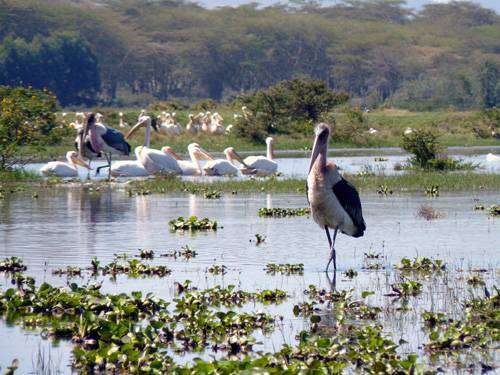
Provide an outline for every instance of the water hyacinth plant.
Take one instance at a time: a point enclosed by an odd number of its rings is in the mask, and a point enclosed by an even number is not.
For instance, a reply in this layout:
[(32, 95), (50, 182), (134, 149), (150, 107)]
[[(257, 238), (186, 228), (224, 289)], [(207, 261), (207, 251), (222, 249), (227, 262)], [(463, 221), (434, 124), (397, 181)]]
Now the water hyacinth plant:
[(446, 268), (444, 263), (442, 260), (438, 259), (433, 260), (429, 258), (425, 257), (416, 257), (412, 260), (408, 258), (402, 258), (399, 264), (395, 265), (395, 268), (401, 271), (412, 272), (416, 272), (429, 273), (433, 272), (442, 271)]
[(0, 272), (22, 272), (28, 269), (27, 268), (24, 264), (23, 260), (17, 257), (13, 256), (14, 257), (6, 258), (0, 262)]
[(310, 214), (309, 208), (260, 208), (258, 211), (258, 216), (263, 217), (282, 217), (303, 216)]
[(304, 269), (304, 265), (302, 263), (298, 264), (282, 264), (268, 263), (265, 269), (266, 273), (270, 274), (274, 274), (278, 273), (286, 275), (292, 275), (296, 274), (300, 275), (303, 274)]
[(208, 218), (204, 218), (200, 220), (196, 216), (192, 216), (185, 220), (184, 217), (180, 217), (169, 222), (170, 227), (171, 231), (210, 231), (208, 230), (217, 231), (217, 222), (209, 220)]

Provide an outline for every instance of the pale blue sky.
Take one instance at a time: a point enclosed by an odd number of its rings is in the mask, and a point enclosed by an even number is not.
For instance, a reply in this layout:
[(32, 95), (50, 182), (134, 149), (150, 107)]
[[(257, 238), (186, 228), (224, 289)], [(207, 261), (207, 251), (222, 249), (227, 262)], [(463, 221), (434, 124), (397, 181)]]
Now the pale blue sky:
[[(280, 0), (220, 0), (193, 0), (201, 4), (210, 7), (238, 5), (246, 3), (255, 2), (262, 4), (269, 5), (280, 1)], [(478, 3), (485, 7), (493, 9), (500, 13), (500, 0), (474, 0), (474, 2)], [(447, 2), (447, 0), (407, 0), (408, 6), (417, 9), (423, 5), (429, 3)], [(287, 1), (285, 0), (281, 0), (282, 3)]]

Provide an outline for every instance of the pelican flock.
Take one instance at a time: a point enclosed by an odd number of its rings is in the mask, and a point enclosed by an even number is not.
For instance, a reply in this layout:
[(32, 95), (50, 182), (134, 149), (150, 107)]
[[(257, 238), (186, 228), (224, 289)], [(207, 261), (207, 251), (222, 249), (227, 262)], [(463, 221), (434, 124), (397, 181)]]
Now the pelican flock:
[[(355, 188), (340, 175), (338, 167), (333, 163), (327, 161), (328, 143), (331, 131), (329, 125), (322, 123), (315, 128), (315, 137), (307, 180), (307, 195), (312, 216), (315, 222), (326, 231), (330, 252), (329, 260), (326, 267), (327, 272), (331, 261), (336, 271), (336, 259), (335, 242), (338, 231), (355, 238), (363, 236), (366, 226), (362, 213), (362, 208), (359, 195)], [(333, 240), (331, 237), (329, 229), (334, 229)]]

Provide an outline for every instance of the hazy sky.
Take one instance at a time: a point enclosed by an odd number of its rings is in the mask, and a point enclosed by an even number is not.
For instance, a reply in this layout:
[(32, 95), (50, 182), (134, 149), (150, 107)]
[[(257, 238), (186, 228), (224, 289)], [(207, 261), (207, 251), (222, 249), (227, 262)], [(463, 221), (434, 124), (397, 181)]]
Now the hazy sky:
[[(229, 5), (236, 5), (253, 2), (257, 2), (263, 4), (269, 5), (280, 1), (280, 0), (194, 0), (201, 4), (209, 7), (213, 7)], [(485, 7), (493, 9), (500, 13), (500, 0), (474, 0), (474, 2), (478, 3)], [(418, 8), (425, 4), (430, 3), (447, 2), (447, 0), (407, 0), (408, 6), (419, 9)], [(286, 0), (281, 0), (282, 2), (286, 2)]]

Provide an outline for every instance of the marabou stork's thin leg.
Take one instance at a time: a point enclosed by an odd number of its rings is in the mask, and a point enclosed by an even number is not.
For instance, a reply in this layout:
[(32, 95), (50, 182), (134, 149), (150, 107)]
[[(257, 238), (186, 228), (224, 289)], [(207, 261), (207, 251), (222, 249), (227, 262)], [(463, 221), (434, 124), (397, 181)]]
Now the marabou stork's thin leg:
[(336, 228), (334, 232), (333, 240), (331, 240), (330, 235), (330, 234), (327, 227), (325, 227), (330, 246), (330, 255), (325, 272), (328, 272), (329, 265), (333, 260), (334, 270), (335, 272), (336, 270), (336, 252), (334, 247), (338, 229)]
[(111, 179), (111, 168), (112, 158), (112, 154), (109, 154), (109, 160), (107, 157), (108, 163), (108, 181), (112, 180)]

